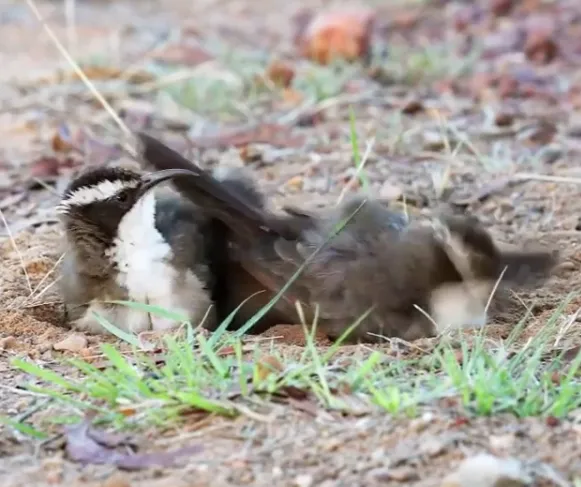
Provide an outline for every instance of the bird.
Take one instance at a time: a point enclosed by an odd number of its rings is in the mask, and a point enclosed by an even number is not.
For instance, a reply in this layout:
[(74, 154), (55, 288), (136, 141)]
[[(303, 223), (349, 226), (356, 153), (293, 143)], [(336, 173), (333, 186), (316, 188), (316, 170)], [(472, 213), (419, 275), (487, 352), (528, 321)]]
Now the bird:
[[(143, 163), (160, 170), (176, 169), (189, 170), (192, 175), (174, 179), (171, 184), (182, 194), (219, 222), (226, 270), (222, 281), (230, 283), (223, 293), (239, 298), (248, 297), (253, 289), (265, 290), (262, 300), (248, 307), (246, 314), (236, 326), (284, 289), (285, 291), (272, 308), (272, 314), (263, 316), (264, 326), (280, 323), (297, 323), (297, 317), (319, 326), (330, 339), (351, 342), (379, 342), (389, 338), (411, 340), (438, 335), (451, 328), (482, 327), (487, 323), (488, 305), (495, 287), (538, 286), (548, 278), (559, 259), (558, 252), (543, 249), (526, 251), (502, 251), (475, 216), (442, 214), (426, 219), (407, 220), (401, 213), (366, 195), (354, 195), (338, 207), (318, 214), (287, 208), (284, 214), (278, 216), (267, 209), (256, 187), (247, 180), (236, 189), (228, 186), (151, 135), (138, 133)], [(228, 268), (236, 268), (236, 273), (228, 274)], [(297, 301), (303, 313), (297, 313)]]
[[(71, 181), (65, 189), (57, 209), (63, 232), (62, 244), (64, 256), (59, 267), (59, 285), (65, 311), (65, 323), (71, 328), (97, 334), (107, 333), (107, 327), (102, 324), (103, 319), (126, 332), (167, 331), (188, 320), (194, 326), (205, 321), (212, 323), (216, 316), (211, 297), (212, 277), (206, 262), (208, 252), (203, 235), (207, 220), (194, 204), (175, 193), (159, 194), (156, 190), (162, 182), (182, 176), (184, 171), (169, 170), (145, 174), (134, 170), (106, 166), (87, 169)], [(164, 314), (148, 312), (133, 306), (115, 303), (110, 301), (133, 301), (166, 309)]]

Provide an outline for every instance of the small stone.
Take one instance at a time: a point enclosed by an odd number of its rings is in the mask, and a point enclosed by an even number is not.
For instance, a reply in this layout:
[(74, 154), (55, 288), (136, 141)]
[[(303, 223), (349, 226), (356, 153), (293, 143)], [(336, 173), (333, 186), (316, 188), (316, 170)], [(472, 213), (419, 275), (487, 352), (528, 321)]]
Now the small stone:
[(430, 457), (434, 457), (441, 454), (445, 449), (446, 443), (440, 439), (435, 437), (432, 437), (421, 443), (419, 450), (420, 450), (420, 453), (426, 455)]
[(373, 482), (385, 482), (391, 480), (389, 475), (390, 469), (387, 467), (379, 467), (369, 471), (366, 476), (368, 481)]
[(401, 197), (403, 193), (400, 187), (394, 185), (387, 181), (385, 181), (381, 187), (379, 193), (380, 198), (390, 201), (394, 201)]
[(294, 479), (294, 485), (298, 487), (311, 487), (313, 484), (314, 480), (312, 476), (307, 474), (303, 474), (298, 476)]
[(18, 344), (17, 340), (13, 336), (9, 336), (4, 338), (0, 339), (0, 349), (4, 350), (8, 350), (16, 348)]
[(403, 466), (389, 469), (387, 473), (388, 479), (400, 482), (406, 482), (420, 479), (415, 469), (409, 466)]
[(83, 334), (73, 333), (62, 340), (54, 344), (53, 345), (54, 350), (61, 351), (78, 352), (86, 348), (88, 343), (87, 339)]
[(503, 435), (492, 435), (489, 439), (491, 447), (495, 450), (502, 451), (508, 451), (514, 445), (515, 437), (513, 434), (507, 434)]
[(439, 151), (443, 150), (446, 146), (445, 141), (441, 134), (434, 132), (425, 132), (423, 135), (423, 149), (429, 151)]
[(497, 126), (502, 127), (506, 127), (512, 125), (514, 121), (514, 116), (509, 113), (504, 112), (500, 112), (495, 115), (495, 117), (494, 121)]
[(523, 471), (522, 464), (517, 460), (513, 458), (499, 458), (489, 454), (480, 454), (464, 460), (455, 472), (447, 476), (441, 483), (441, 487), (525, 487), (532, 483), (530, 476)]
[(298, 175), (293, 177), (287, 181), (287, 185), (290, 190), (297, 192), (302, 190), (303, 188), (304, 183), (304, 179), (302, 176)]

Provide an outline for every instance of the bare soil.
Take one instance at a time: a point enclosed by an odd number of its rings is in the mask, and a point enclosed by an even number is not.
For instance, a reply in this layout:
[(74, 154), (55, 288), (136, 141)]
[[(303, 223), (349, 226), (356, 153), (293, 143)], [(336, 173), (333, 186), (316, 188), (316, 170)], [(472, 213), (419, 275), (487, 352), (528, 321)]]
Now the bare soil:
[[(444, 73), (415, 85), (376, 85), (367, 75), (349, 84), (350, 93), (360, 100), (354, 106), (362, 153), (369, 136), (377, 137), (366, 168), (373, 192), (381, 195), (388, 185), (432, 207), (469, 198), (468, 210), (480, 217), (499, 241), (520, 245), (541, 243), (561, 249), (564, 261), (556, 275), (543, 289), (517, 296), (518, 307), (489, 327), (487, 333), (493, 340), (504, 338), (530, 305), (535, 310), (522, 338), (523, 342), (538, 332), (567, 294), (580, 288), (579, 180), (551, 181), (524, 178), (513, 185), (498, 186), (498, 181), (523, 173), (580, 178), (579, 76), (574, 66), (581, 56), (581, 34), (574, 1), (522, 2), (510, 16), (498, 18), (488, 11), (489, 2), (425, 2), (378, 7), (382, 28), (376, 32), (388, 45), (405, 40), (419, 49), (423, 42), (451, 40), (459, 44), (485, 40), (488, 47), (466, 76)], [(194, 419), (183, 431), (154, 432), (142, 439), (153, 448), (170, 449), (192, 441), (204, 444), (203, 452), (188, 459), (181, 468), (122, 473), (109, 466), (81, 466), (65, 459), (59, 437), (44, 445), (0, 426), (0, 485), (158, 486), (285, 485), (301, 486), (402, 485), (435, 486), (465, 457), (482, 450), (548, 465), (570, 481), (581, 476), (581, 415), (565, 419), (497, 417), (468, 418), (453, 400), (446, 404), (435, 404), (418, 419), (409, 420), (374, 414), (346, 417), (334, 412), (289, 405), (270, 404), (259, 414), (231, 420), (203, 417)], [(111, 140), (116, 128), (78, 80), (55, 83), (58, 67), (69, 68), (24, 1), (0, 6), (1, 111), (0, 116), (0, 206), (13, 238), (0, 229), (0, 413), (32, 422), (57, 411), (21, 388), (28, 379), (7, 364), (14, 355), (32, 358), (47, 367), (62, 370), (58, 358), (68, 354), (51, 348), (71, 333), (62, 326), (62, 308), (53, 283), (59, 233), (53, 208), (71, 171), (112, 157), (96, 146), (82, 155), (54, 150), (59, 127), (89, 127), (96, 140)], [(101, 58), (111, 65), (125, 67), (150, 55), (152, 46), (173, 33), (188, 32), (190, 37), (208, 41), (215, 38), (236, 51), (259, 52), (267, 58), (296, 56), (292, 41), (295, 29), (291, 18), (303, 5), (296, 1), (117, 1), (76, 1), (76, 54), (84, 59)], [(305, 144), (283, 150), (268, 144), (250, 144), (259, 155), (251, 165), (274, 204), (325, 205), (335, 202), (353, 171), (347, 107), (337, 103), (315, 125), (296, 125), (291, 131), (304, 137)], [(562, 50), (547, 64), (528, 59), (518, 43), (510, 47), (511, 32), (521, 32), (534, 15), (543, 15), (560, 27), (552, 35)], [(426, 142), (427, 134), (439, 131), (432, 109), (465, 128), (475, 149), (465, 149), (455, 156)], [(299, 354), (305, 343), (301, 327), (279, 326), (262, 337), (268, 347), (274, 340), (287, 354)], [(68, 34), (62, 2), (43, 1), (36, 4), (58, 38), (65, 42)], [(199, 153), (203, 164), (242, 164), (239, 147)], [(455, 10), (479, 7), (487, 21), (458, 30), (461, 17)], [(560, 349), (581, 345), (579, 327), (576, 320), (557, 345)], [(88, 360), (98, 360), (101, 337), (87, 337), (88, 345), (77, 353)], [(438, 196), (433, 174), (441, 174), (448, 161), (453, 161), (449, 186)], [(130, 95), (118, 86), (109, 89), (111, 101), (118, 108)], [(581, 297), (573, 298), (560, 319), (565, 323), (580, 309)], [(410, 100), (419, 100), (425, 109), (408, 116), (400, 108)], [(488, 121), (484, 106), (497, 118), (505, 114), (511, 121), (508, 128)], [(162, 132), (178, 144), (184, 136), (161, 122)], [(364, 356), (370, 348), (363, 346), (344, 348), (345, 355)], [(500, 74), (501, 81), (483, 83), (484, 72)], [(474, 150), (489, 156), (493, 169), (475, 158)], [(326, 1), (307, 4), (315, 11), (329, 7)], [(399, 145), (397, 136), (411, 130)], [(321, 336), (319, 347), (329, 346)], [(560, 485), (549, 479), (543, 485)], [(503, 91), (503, 83), (515, 88)]]

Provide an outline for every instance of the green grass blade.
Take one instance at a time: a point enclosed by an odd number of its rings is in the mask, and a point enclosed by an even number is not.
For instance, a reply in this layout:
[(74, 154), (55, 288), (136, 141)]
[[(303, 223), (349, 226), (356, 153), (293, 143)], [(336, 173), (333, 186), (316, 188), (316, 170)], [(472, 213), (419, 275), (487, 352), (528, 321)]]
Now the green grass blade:
[(142, 347), (137, 337), (133, 334), (125, 331), (119, 328), (111, 323), (98, 313), (92, 312), (93, 315), (98, 322), (102, 326), (113, 335), (130, 344), (137, 348)]

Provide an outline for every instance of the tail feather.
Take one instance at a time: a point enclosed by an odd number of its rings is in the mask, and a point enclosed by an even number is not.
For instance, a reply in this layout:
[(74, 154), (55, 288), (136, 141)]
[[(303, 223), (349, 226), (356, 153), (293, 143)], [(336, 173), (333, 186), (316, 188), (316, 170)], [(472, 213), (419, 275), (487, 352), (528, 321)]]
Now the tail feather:
[(500, 257), (501, 269), (506, 269), (503, 276), (503, 281), (521, 286), (534, 285), (540, 284), (549, 278), (552, 271), (559, 261), (559, 254), (555, 251), (503, 251)]

